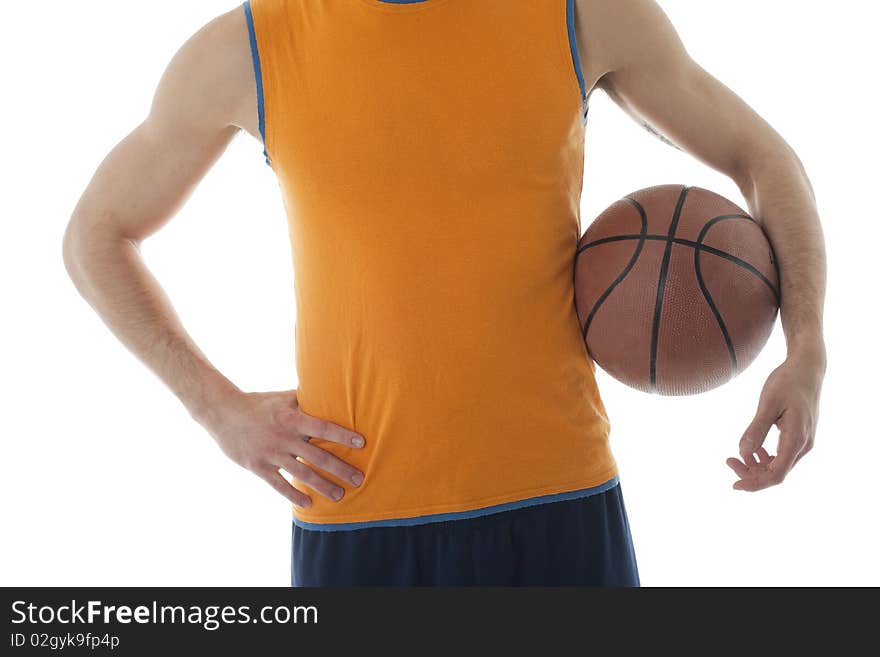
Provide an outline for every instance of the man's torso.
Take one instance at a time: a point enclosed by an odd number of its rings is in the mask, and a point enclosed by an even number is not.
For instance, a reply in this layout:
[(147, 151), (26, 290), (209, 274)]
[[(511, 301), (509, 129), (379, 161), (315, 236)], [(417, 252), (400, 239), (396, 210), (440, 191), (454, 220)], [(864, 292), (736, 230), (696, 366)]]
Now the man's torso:
[(268, 159), (278, 177), (288, 218), (295, 271), (297, 314), (296, 339), (300, 405), (305, 412), (354, 429), (366, 436), (366, 449), (355, 451), (316, 441), (367, 473), (365, 483), (335, 503), (317, 497), (311, 509), (295, 511), (302, 526), (369, 524), (485, 513), (498, 505), (592, 489), (613, 480), (617, 472), (608, 445), (608, 424), (579, 331), (573, 300), (572, 261), (580, 231), (579, 203), (583, 170), (584, 91), (572, 31), (571, 2), (425, 0), (405, 4), (374, 0), (253, 0), (245, 6), (251, 32), (263, 139)]

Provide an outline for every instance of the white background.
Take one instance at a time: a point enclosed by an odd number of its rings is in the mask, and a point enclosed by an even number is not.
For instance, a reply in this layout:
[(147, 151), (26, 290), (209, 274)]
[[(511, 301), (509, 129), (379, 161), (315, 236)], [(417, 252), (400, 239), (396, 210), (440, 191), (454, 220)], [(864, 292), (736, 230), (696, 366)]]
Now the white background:
[[(0, 583), (7, 585), (286, 585), (289, 580), (290, 515), (287, 503), (261, 481), (229, 462), (158, 380), (118, 344), (69, 283), (61, 261), (61, 237), (69, 214), (100, 160), (144, 115), (162, 70), (181, 43), (211, 17), (236, 5), (225, 1), (180, 2), (176, 0), (69, 2), (11, 2), (0, 25), (4, 131), (0, 153), (0, 279), (2, 287), (0, 505)], [(833, 2), (668, 0), (663, 3), (695, 58), (759, 110), (796, 147), (813, 179), (826, 229), (830, 261), (827, 337), (830, 360), (817, 447), (783, 486), (754, 496), (735, 492), (725, 462), (752, 416), (763, 379), (785, 355), (779, 328), (759, 360), (733, 384), (699, 398), (667, 399), (636, 393), (600, 374), (644, 585), (879, 585), (876, 467), (880, 461), (876, 416), (878, 247), (876, 79), (876, 4), (855, 0)], [(292, 276), (285, 221), (276, 181), (255, 140), (240, 135), (174, 222), (145, 246), (145, 254), (197, 341), (220, 368), (246, 391), (295, 388)], [(638, 188), (672, 181), (709, 187), (742, 202), (731, 182), (652, 138), (598, 93), (592, 103), (583, 209), (584, 225), (614, 200)]]

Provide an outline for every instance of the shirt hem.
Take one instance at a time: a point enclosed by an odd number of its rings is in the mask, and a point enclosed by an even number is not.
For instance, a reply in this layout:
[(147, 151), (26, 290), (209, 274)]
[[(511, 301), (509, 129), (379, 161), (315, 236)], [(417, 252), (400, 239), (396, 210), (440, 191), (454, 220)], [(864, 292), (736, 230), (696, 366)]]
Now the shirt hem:
[(303, 529), (315, 531), (351, 531), (368, 528), (396, 526), (412, 526), (466, 519), (484, 516), (556, 502), (579, 499), (602, 493), (612, 489), (619, 484), (618, 469), (614, 468), (594, 478), (589, 483), (581, 482), (576, 484), (560, 485), (531, 490), (526, 493), (517, 493), (487, 498), (468, 504), (463, 509), (461, 504), (436, 506), (424, 509), (382, 514), (366, 519), (359, 516), (336, 517), (332, 522), (314, 522), (295, 515), (293, 519), (294, 524)]

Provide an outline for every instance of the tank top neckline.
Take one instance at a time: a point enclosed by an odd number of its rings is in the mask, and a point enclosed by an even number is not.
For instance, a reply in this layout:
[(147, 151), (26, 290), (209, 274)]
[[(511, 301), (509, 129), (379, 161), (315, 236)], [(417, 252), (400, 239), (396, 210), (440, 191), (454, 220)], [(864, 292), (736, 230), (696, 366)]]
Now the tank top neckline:
[(449, 0), (361, 0), (363, 3), (378, 9), (389, 11), (415, 11), (435, 6), (446, 4)]

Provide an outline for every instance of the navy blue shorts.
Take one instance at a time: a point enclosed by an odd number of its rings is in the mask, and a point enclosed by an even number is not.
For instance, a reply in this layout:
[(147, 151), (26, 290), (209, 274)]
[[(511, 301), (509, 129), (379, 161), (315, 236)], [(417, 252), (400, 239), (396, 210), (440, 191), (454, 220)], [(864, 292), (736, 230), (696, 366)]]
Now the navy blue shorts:
[(338, 531), (312, 530), (293, 524), (291, 576), (293, 586), (319, 587), (340, 586), (590, 586), (631, 587), (640, 586), (637, 565), (620, 484), (603, 492), (577, 499), (548, 503), (470, 518), (409, 526), (384, 526)]

